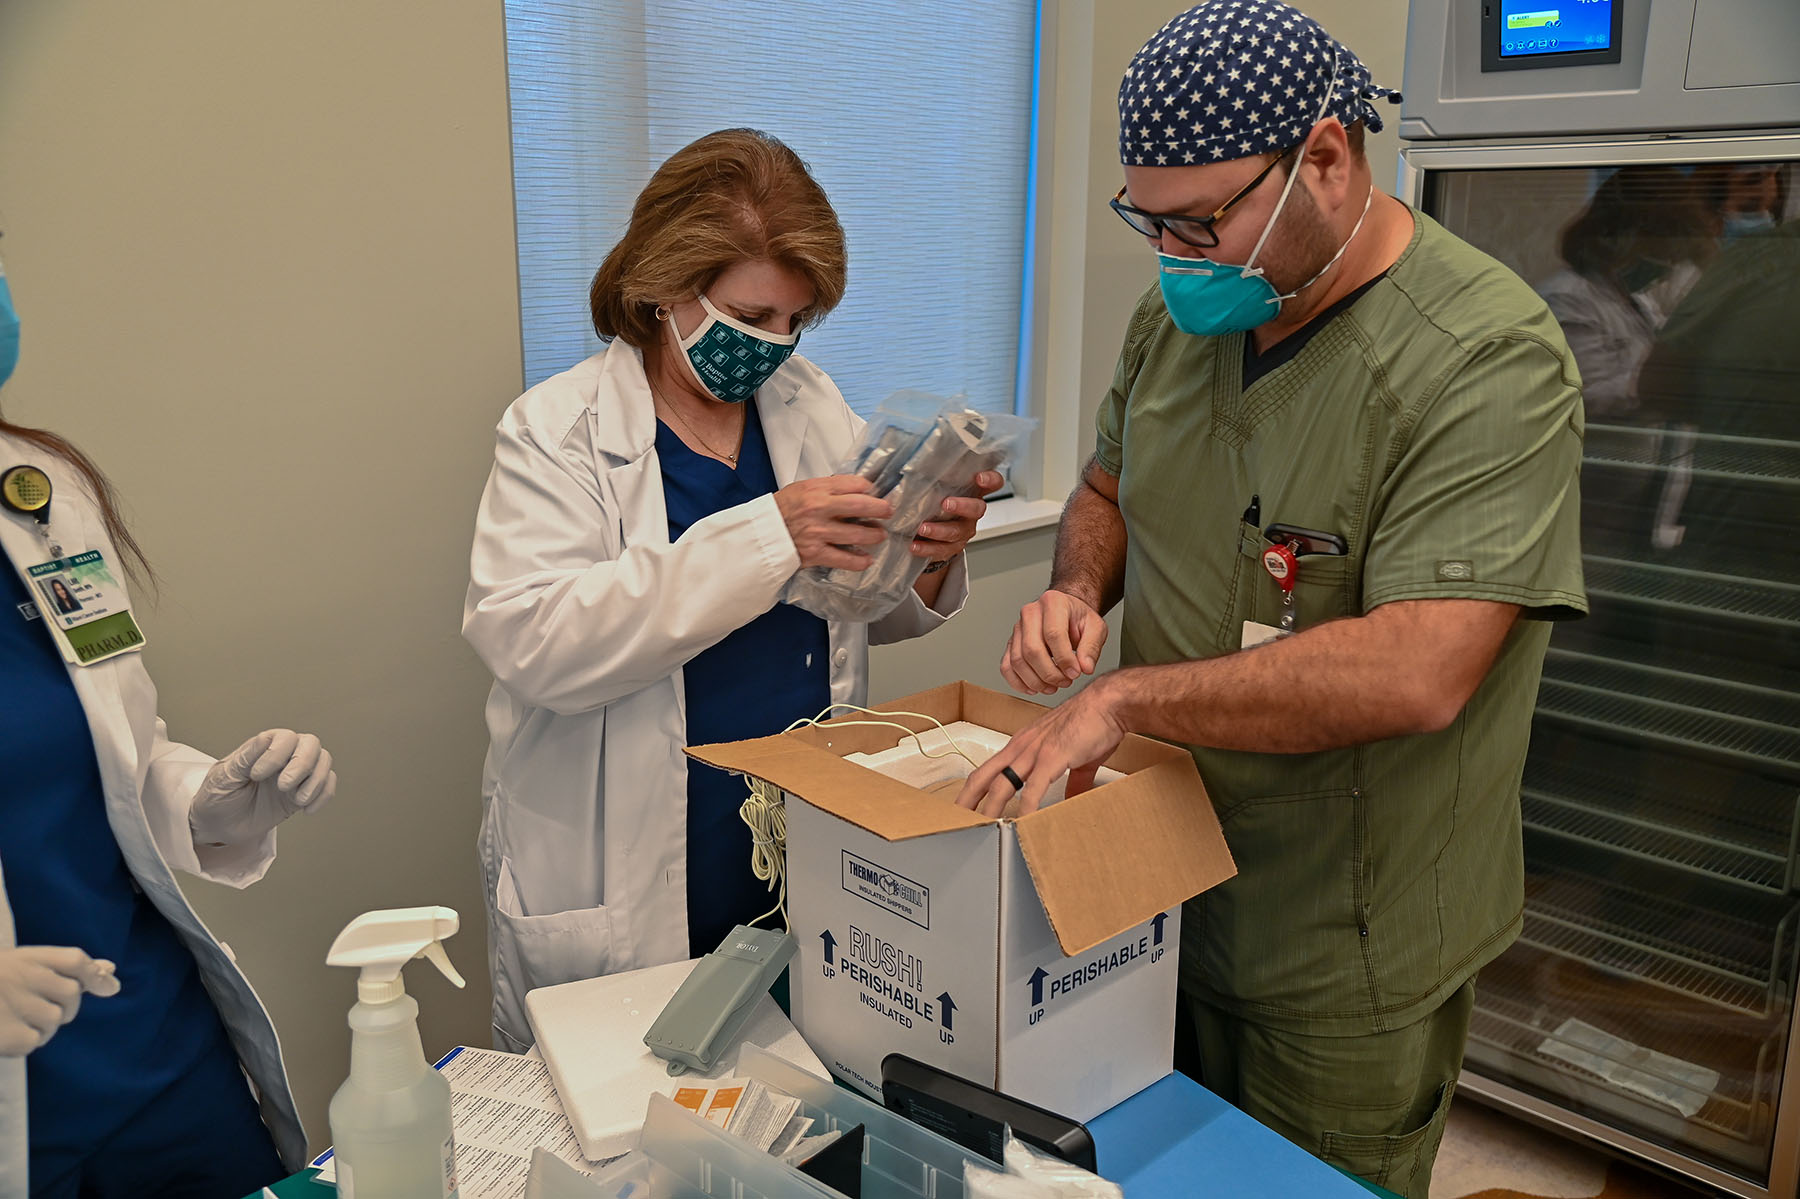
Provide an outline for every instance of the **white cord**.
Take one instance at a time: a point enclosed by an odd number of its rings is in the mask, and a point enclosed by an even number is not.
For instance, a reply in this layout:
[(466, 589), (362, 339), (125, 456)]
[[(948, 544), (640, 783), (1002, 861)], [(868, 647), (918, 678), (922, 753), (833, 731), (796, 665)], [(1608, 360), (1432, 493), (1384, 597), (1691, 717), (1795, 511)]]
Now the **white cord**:
[(791, 931), (786, 912), (785, 849), (785, 799), (781, 789), (761, 779), (748, 778), (749, 794), (740, 806), (739, 815), (752, 833), (751, 869), (755, 878), (765, 883), (770, 890), (779, 890), (775, 907), (749, 922), (752, 926), (771, 915), (780, 913), (785, 930)]
[[(784, 930), (791, 931), (786, 909), (787, 894), (785, 860), (785, 794), (773, 783), (747, 776), (748, 796), (740, 805), (739, 814), (752, 833), (751, 867), (754, 877), (778, 894), (776, 906), (748, 923), (753, 925), (770, 916), (778, 914), (782, 917)], [(941, 721), (927, 714), (901, 711), (879, 711), (848, 703), (829, 704), (816, 717), (794, 721), (784, 732), (823, 722), (837, 708), (846, 708), (873, 716), (898, 715), (929, 721), (944, 735), (950, 747), (948, 752), (935, 754), (926, 750), (919, 733), (903, 724), (888, 720), (840, 720), (833, 722), (833, 727), (863, 726), (897, 728), (912, 737), (921, 755), (929, 758), (962, 757), (972, 768), (979, 765), (950, 735)]]

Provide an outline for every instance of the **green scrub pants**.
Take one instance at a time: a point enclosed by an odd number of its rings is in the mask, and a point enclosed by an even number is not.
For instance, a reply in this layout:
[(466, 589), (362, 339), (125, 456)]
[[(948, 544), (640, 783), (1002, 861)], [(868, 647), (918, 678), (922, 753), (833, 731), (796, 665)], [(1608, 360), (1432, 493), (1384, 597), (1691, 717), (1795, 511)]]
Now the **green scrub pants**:
[(1435, 1012), (1406, 1027), (1366, 1036), (1318, 1036), (1275, 1029), (1230, 1015), (1189, 996), (1183, 998), (1197, 1041), (1204, 1086), (1322, 1160), (1408, 1199), (1428, 1199), (1430, 1177), (1461, 1066), (1473, 1006), (1474, 980), (1455, 990)]

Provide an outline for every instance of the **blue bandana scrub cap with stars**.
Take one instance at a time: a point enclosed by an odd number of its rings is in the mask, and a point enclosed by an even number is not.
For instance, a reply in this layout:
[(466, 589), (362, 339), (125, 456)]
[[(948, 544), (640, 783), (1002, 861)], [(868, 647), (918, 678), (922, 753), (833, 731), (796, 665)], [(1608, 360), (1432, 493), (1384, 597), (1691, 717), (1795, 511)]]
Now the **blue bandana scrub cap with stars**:
[(1229, 160), (1289, 149), (1303, 142), (1319, 119), (1336, 116), (1346, 128), (1360, 121), (1376, 133), (1384, 127), (1373, 100), (1400, 101), (1400, 92), (1374, 84), (1368, 68), (1312, 18), (1277, 0), (1207, 0), (1171, 20), (1141, 48), (1127, 69), (1119, 90), (1120, 161), (1128, 165), (1170, 166)]

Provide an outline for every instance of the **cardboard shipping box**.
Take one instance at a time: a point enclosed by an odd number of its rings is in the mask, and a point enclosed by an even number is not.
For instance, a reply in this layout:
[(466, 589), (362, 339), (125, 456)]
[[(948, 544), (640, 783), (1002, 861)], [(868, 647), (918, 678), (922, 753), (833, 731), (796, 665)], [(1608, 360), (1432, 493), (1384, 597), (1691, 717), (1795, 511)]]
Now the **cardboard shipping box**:
[[(790, 972), (794, 1022), (834, 1075), (878, 1098), (881, 1059), (895, 1051), (1076, 1119), (1089, 1119), (1165, 1076), (1171, 1070), (1181, 902), (1235, 875), (1235, 868), (1192, 759), (1179, 748), (1133, 735), (1105, 763), (1126, 776), (1017, 820), (986, 818), (954, 806), (953, 797), (924, 791), (844, 759), (891, 749), (908, 736), (898, 729), (831, 722), (765, 738), (689, 749), (698, 761), (766, 780), (785, 790), (789, 918), (800, 948)], [(947, 725), (960, 720), (1010, 734), (1044, 713), (1042, 705), (960, 682), (881, 705), (881, 710), (924, 713)], [(895, 715), (891, 719), (923, 733), (931, 722)]]

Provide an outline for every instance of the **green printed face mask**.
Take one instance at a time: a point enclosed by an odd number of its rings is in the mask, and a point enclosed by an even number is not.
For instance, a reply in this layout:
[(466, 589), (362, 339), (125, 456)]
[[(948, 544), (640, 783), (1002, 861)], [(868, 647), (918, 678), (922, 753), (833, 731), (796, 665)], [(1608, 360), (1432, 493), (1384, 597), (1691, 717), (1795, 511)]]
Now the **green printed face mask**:
[(754, 328), (722, 313), (702, 294), (699, 299), (708, 316), (686, 339), (676, 336), (682, 355), (698, 382), (711, 394), (723, 402), (740, 403), (748, 400), (794, 351), (799, 334), (775, 335)]

